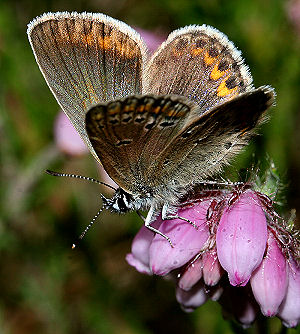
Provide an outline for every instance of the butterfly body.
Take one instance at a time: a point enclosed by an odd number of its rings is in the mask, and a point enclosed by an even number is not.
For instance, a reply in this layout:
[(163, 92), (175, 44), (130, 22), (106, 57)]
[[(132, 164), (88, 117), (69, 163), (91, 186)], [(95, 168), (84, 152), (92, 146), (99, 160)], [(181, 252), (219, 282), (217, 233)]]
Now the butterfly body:
[(266, 111), (274, 103), (275, 91), (267, 85), (254, 90), (250, 73), (239, 52), (224, 34), (209, 26), (190, 26), (174, 31), (150, 58), (141, 36), (124, 23), (100, 14), (46, 13), (31, 22), (28, 27), (29, 40), (40, 68), (52, 92), (97, 161), (102, 164), (109, 175), (120, 187), (111, 199), (104, 199), (104, 206), (115, 212), (124, 213), (131, 210), (150, 209), (144, 224), (157, 233), (150, 225), (154, 217), (160, 212), (165, 216), (170, 209), (179, 204), (181, 198), (201, 182), (218, 173), (246, 145), (258, 126), (266, 119)]

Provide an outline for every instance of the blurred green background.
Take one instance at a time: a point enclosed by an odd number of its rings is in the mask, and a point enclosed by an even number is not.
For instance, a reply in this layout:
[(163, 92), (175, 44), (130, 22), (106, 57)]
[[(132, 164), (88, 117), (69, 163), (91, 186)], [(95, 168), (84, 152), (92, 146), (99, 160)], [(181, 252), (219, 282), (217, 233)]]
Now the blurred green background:
[[(185, 25), (206, 23), (217, 28), (226, 34), (242, 52), (251, 70), (256, 87), (266, 84), (272, 85), (277, 91), (277, 106), (273, 108), (271, 121), (263, 127), (261, 133), (234, 164), (234, 169), (251, 167), (253, 161), (265, 161), (267, 155), (273, 159), (284, 179), (286, 202), (283, 212), (288, 212), (292, 208), (300, 209), (300, 51), (300, 1), (258, 0), (228, 1), (174, 0), (56, 0), (36, 1), (30, 0), (10, 1), (0, 0), (0, 7), (0, 157), (1, 182), (0, 263), (0, 334), (71, 333), (75, 334), (114, 333), (229, 333), (243, 331), (223, 319), (221, 309), (217, 303), (209, 302), (191, 314), (183, 313), (175, 299), (173, 284), (160, 278), (141, 275), (126, 263), (125, 256), (130, 250), (131, 240), (141, 224), (136, 215), (118, 216), (106, 213), (101, 216), (100, 223), (88, 233), (78, 249), (72, 251), (70, 247), (98, 209), (100, 205), (99, 186), (75, 180), (54, 178), (43, 173), (46, 168), (99, 178), (99, 171), (90, 154), (77, 157), (66, 156), (56, 147), (53, 137), (53, 123), (59, 109), (36, 64), (26, 36), (26, 25), (34, 17), (48, 11), (80, 11), (102, 12), (129, 24), (165, 36), (173, 30)], [(269, 333), (279, 332), (281, 324), (277, 318), (269, 320)], [(245, 332), (250, 333), (258, 332), (255, 326)]]

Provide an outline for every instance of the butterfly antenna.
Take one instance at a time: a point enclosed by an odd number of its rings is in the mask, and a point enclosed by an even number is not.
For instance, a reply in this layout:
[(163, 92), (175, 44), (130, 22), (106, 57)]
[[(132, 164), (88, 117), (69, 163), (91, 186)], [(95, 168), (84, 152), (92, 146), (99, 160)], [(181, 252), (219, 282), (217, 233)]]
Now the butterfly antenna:
[[(100, 214), (103, 210), (105, 208), (101, 207), (99, 210), (88, 225), (87, 225), (85, 229), (81, 234), (79, 237), (80, 240), (82, 240), (85, 235), (95, 222), (97, 218), (98, 218)], [(73, 250), (76, 246), (76, 244), (73, 244), (72, 247)]]
[(83, 176), (74, 174), (64, 173), (60, 173), (52, 171), (47, 169), (46, 171), (45, 169), (45, 173), (54, 176), (65, 177), (76, 178), (85, 180), (90, 181), (94, 183), (100, 184), (106, 186), (111, 189), (115, 190), (116, 192), (116, 188), (104, 182), (102, 182), (93, 178)]

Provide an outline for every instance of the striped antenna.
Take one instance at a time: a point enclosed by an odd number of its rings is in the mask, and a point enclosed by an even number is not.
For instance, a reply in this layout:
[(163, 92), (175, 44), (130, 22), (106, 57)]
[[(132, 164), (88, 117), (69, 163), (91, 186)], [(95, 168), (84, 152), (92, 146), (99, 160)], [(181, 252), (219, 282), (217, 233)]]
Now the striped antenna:
[(116, 188), (106, 183), (100, 181), (93, 178), (83, 176), (74, 174), (64, 173), (55, 172), (47, 169), (46, 171), (45, 169), (45, 173), (53, 176), (66, 177), (72, 178), (76, 178), (85, 180), (90, 181), (94, 183), (100, 184), (106, 186), (111, 189), (115, 190), (116, 192)]
[[(103, 208), (102, 206), (93, 218), (92, 221), (88, 224), (84, 231), (83, 231), (79, 237), (80, 240), (83, 239), (83, 238), (85, 235), (95, 222), (97, 218), (98, 218), (100, 214), (103, 210)], [(76, 246), (76, 244), (73, 244), (72, 247), (73, 250)]]

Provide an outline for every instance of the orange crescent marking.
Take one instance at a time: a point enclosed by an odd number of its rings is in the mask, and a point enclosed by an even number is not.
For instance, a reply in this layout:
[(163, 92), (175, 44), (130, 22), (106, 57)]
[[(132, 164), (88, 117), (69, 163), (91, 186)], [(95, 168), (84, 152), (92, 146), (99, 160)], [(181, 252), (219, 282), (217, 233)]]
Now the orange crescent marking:
[(227, 76), (220, 84), (217, 90), (217, 95), (220, 97), (224, 97), (236, 92), (238, 87), (237, 86), (231, 89), (228, 89), (226, 86), (226, 81), (229, 77)]
[(219, 61), (214, 67), (210, 75), (210, 78), (214, 80), (217, 80), (223, 76), (227, 71), (228, 70), (222, 71), (218, 70)]
[(204, 62), (208, 65), (210, 65), (214, 63), (216, 59), (215, 57), (210, 57), (207, 51), (204, 56)]

